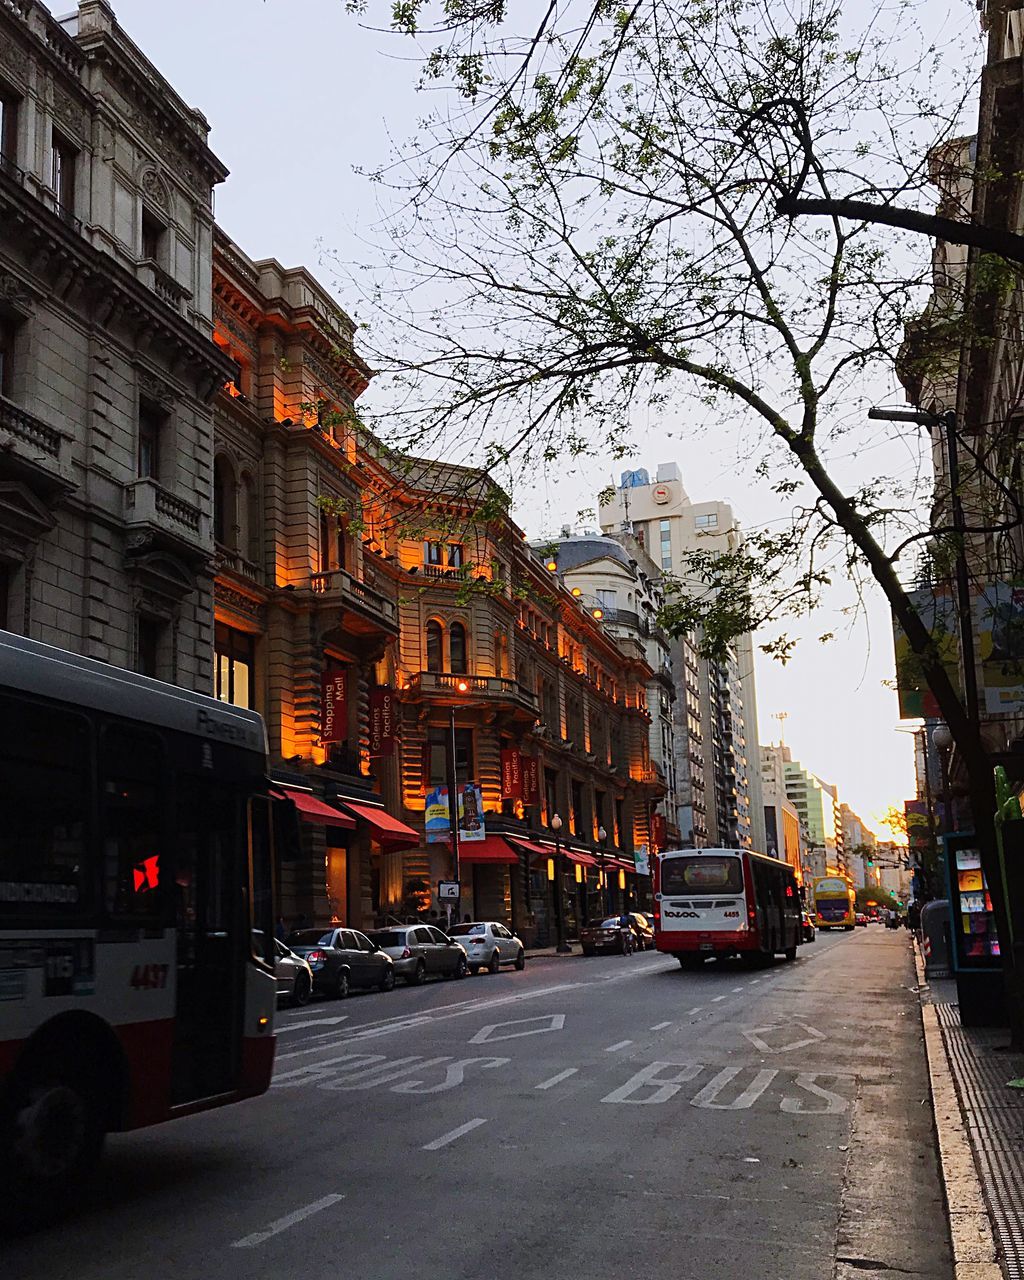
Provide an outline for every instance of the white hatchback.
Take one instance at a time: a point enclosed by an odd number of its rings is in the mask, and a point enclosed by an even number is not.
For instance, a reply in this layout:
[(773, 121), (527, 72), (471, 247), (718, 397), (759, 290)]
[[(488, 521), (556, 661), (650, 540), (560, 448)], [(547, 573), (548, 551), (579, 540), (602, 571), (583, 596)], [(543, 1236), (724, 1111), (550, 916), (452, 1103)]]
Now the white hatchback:
[(474, 974), (485, 968), (493, 974), (498, 972), (501, 965), (511, 963), (521, 972), (525, 967), (525, 951), (522, 941), (498, 921), (455, 923), (448, 932), (453, 939), (466, 949), (469, 971)]

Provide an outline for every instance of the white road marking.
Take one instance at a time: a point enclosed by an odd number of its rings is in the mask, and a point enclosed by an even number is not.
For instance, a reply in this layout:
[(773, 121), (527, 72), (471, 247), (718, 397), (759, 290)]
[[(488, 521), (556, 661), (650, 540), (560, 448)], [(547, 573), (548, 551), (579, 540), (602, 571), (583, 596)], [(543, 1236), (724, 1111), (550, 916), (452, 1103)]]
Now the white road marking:
[(750, 980), (750, 984), (752, 985), (756, 984), (760, 982), (760, 978), (755, 978)]
[[(781, 1053), (810, 1046), (826, 1038), (823, 1033), (806, 1024), (793, 1023), (786, 1026), (773, 1024), (743, 1031), (743, 1034), (755, 1048), (764, 1053)], [(781, 1032), (783, 1042), (773, 1044), (769, 1038), (773, 1032)], [(805, 1032), (805, 1035), (794, 1038), (794, 1032)]]
[(665, 1029), (671, 1026), (671, 1022), (665, 1021), (666, 1022), (661, 1022), (652, 1026), (649, 1030), (656, 1031)]
[(275, 1033), (279, 1035), (284, 1033), (306, 1028), (336, 1025), (348, 1020), (349, 1014), (334, 1017), (317, 1019), (309, 1019), (284, 1026), (275, 1027)]
[[(486, 1025), (470, 1038), (469, 1043), (474, 1044), (488, 1043), (513, 1039), (564, 1029), (566, 1014), (552, 1014)], [(518, 1030), (506, 1032), (502, 1034), (492, 1034), (506, 1028), (518, 1027), (538, 1023), (544, 1024), (527, 1030)]]
[(634, 1041), (627, 1039), (616, 1043), (610, 1046), (606, 1047), (606, 1052), (615, 1052), (631, 1045)]
[(712, 1002), (719, 1002), (724, 1000), (728, 997), (725, 995), (720, 995), (712, 998)]
[(688, 1011), (687, 1016), (691, 1016), (696, 1014), (702, 1011), (703, 1006), (696, 1006)]
[(263, 1243), (268, 1239), (313, 1215), (337, 1203), (345, 1198), (343, 1194), (330, 1194), (299, 1209), (271, 1223), (264, 1229), (232, 1243), (231, 1248), (251, 1248)]
[(539, 1090), (547, 1090), (578, 1073), (578, 1068), (569, 1068), (557, 1074), (546, 1081), (534, 1086)]
[[(637, 1105), (645, 1105), (663, 1103), (676, 1095), (683, 1084), (693, 1080), (705, 1068), (700, 1064), (688, 1064), (684, 1065), (654, 1062), (636, 1072), (625, 1084), (614, 1090), (601, 1099), (601, 1103), (627, 1103)], [(654, 1091), (643, 1097), (643, 1093), (648, 1090)], [(673, 1074), (663, 1075), (663, 1071)]]
[(487, 1122), (485, 1118), (477, 1118), (467, 1122), (461, 1126), (445, 1135), (423, 1146), (422, 1150), (429, 1151), (437, 1150), (449, 1144)]
[(757, 1072), (749, 1085), (731, 1102), (718, 1102), (718, 1098), (728, 1084), (746, 1068), (736, 1066), (724, 1068), (690, 1100), (690, 1106), (701, 1108), (727, 1110), (747, 1110), (762, 1094), (778, 1073), (776, 1069), (764, 1069)]
[(735, 993), (741, 992), (744, 988), (741, 986), (737, 986), (732, 989), (732, 992)]

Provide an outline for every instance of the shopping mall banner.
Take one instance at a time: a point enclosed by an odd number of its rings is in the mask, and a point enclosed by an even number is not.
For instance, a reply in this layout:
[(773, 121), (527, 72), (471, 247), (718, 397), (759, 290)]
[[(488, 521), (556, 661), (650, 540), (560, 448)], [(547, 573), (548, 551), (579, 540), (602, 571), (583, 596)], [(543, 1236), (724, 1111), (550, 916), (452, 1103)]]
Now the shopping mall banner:
[(370, 689), (369, 700), (369, 753), (371, 757), (393, 757), (395, 742), (395, 703), (393, 691), (387, 687)]
[(347, 672), (345, 668), (329, 667), (322, 673), (321, 688), (321, 743), (325, 745), (346, 741), (348, 736), (347, 691)]
[(525, 805), (531, 805), (539, 803), (540, 795), (540, 766), (537, 756), (520, 755), (520, 768), (522, 783), (522, 800)]

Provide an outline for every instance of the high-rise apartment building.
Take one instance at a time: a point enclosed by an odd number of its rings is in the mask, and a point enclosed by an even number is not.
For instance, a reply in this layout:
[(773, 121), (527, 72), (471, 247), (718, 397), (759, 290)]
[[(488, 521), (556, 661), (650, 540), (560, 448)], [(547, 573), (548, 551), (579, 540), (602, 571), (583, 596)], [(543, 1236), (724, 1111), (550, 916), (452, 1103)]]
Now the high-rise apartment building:
[(787, 796), (796, 808), (807, 831), (808, 847), (805, 863), (805, 873), (814, 876), (846, 873), (846, 866), (840, 809), (835, 786), (825, 782), (790, 758), (783, 763)]
[[(694, 843), (763, 849), (766, 843), (760, 773), (752, 637), (738, 637), (723, 660), (698, 659), (694, 673), (699, 702), (700, 740), (695, 753), (689, 709), (684, 696), (677, 697), (675, 743), (679, 789), (689, 802), (693, 819)], [(685, 490), (677, 463), (660, 463), (653, 481), (645, 468), (623, 473), (615, 492), (600, 505), (601, 530), (612, 535), (628, 533), (637, 539), (664, 573), (683, 579), (690, 576), (687, 555), (699, 551), (737, 551), (742, 545), (742, 535), (729, 505), (721, 502), (692, 502)], [(697, 636), (677, 641), (672, 662), (686, 694), (687, 644), (692, 650)], [(698, 834), (699, 820), (706, 830)]]
[(790, 863), (795, 868), (798, 881), (802, 882), (807, 845), (801, 816), (786, 792), (785, 764), (791, 759), (789, 749), (783, 744), (769, 744), (760, 746), (761, 779), (766, 837), (765, 853)]

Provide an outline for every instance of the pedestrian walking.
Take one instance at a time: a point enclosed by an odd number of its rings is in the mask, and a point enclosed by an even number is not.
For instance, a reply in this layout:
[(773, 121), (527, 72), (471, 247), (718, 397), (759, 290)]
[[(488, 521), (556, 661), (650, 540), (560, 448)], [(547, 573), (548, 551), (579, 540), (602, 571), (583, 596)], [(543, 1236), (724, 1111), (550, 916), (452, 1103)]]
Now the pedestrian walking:
[(278, 916), (275, 932), (275, 936), (277, 940), (283, 942), (288, 934), (288, 930), (283, 916)]

